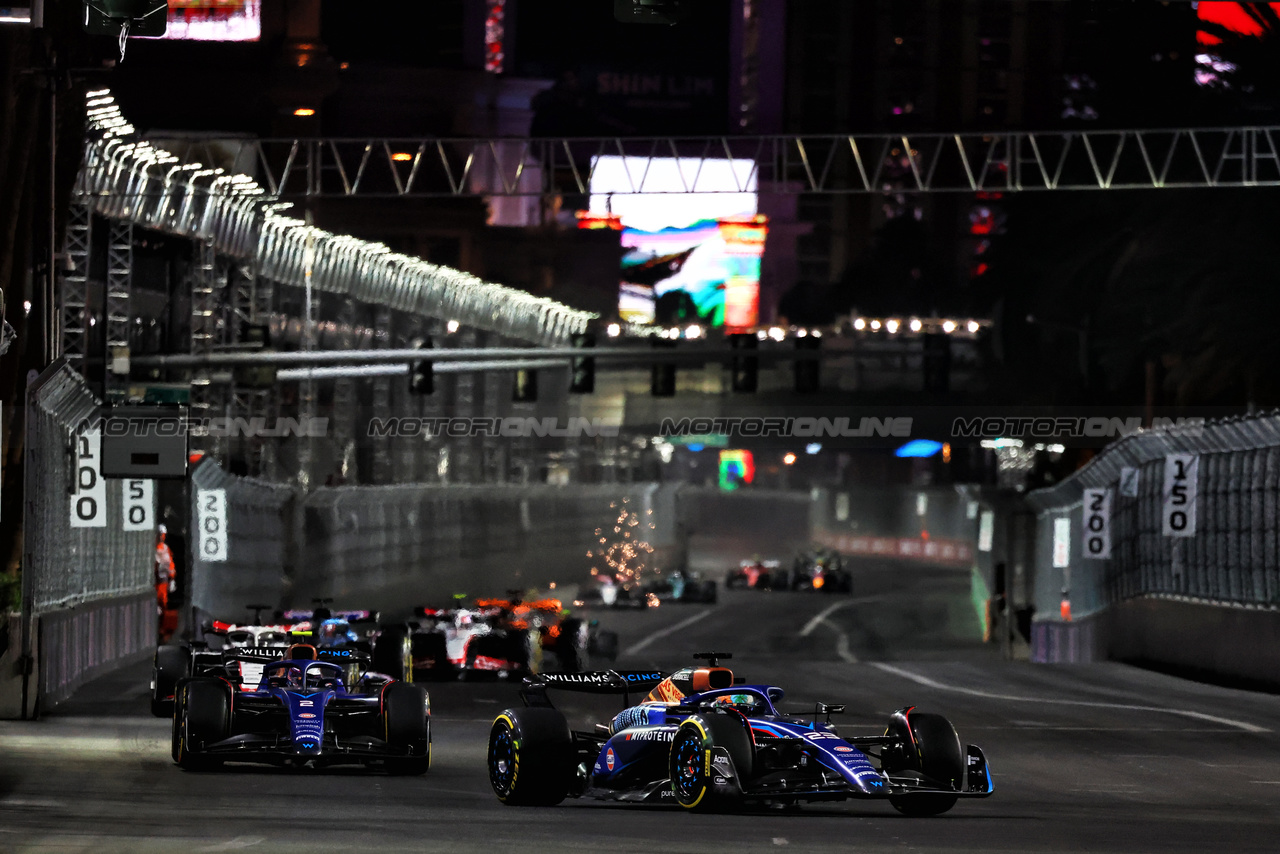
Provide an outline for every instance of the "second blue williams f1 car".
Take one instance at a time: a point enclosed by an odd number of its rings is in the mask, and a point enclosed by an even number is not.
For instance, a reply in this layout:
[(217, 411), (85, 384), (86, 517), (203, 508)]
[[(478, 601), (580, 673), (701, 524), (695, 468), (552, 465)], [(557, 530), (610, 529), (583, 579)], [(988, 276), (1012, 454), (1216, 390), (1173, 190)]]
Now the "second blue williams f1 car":
[(175, 689), (172, 737), (173, 760), (186, 770), (207, 770), (231, 761), (314, 767), (343, 764), (375, 765), (393, 774), (425, 774), (431, 760), (430, 703), (425, 689), (366, 670), (362, 656), (350, 650), (318, 649), (313, 645), (296, 644), (286, 650), (243, 648), (222, 657), (222, 668), (206, 667), (204, 676), (180, 679)]
[[(788, 804), (861, 798), (885, 800), (906, 816), (930, 816), (947, 812), (960, 799), (989, 796), (994, 788), (983, 751), (971, 744), (964, 748), (947, 718), (906, 707), (894, 712), (883, 735), (841, 736), (829, 718), (844, 706), (818, 704), (811, 720), (777, 710), (784, 691), (776, 686), (741, 684), (729, 669), (717, 665), (728, 654), (705, 653), (708, 666), (683, 669), (669, 675), (639, 671), (607, 671), (573, 674), (544, 674), (527, 680), (522, 695), (527, 706), (503, 711), (491, 727), (487, 757), (491, 785), (500, 800), (509, 805), (554, 805), (569, 797), (679, 805), (689, 809), (716, 809), (742, 804)], [(548, 688), (630, 695), (648, 689), (644, 702), (629, 706), (593, 732), (571, 732), (564, 715), (547, 700)]]

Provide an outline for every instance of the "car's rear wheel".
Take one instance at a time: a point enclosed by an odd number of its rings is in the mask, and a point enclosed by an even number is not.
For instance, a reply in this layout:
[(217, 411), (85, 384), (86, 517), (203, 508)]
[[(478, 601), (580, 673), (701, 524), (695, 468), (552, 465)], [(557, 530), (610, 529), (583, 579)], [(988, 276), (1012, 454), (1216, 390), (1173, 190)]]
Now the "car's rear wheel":
[(564, 619), (560, 625), (559, 635), (556, 639), (555, 650), (557, 662), (562, 672), (571, 673), (581, 672), (587, 669), (588, 653), (588, 628), (581, 619)]
[(185, 770), (206, 770), (221, 764), (219, 760), (210, 757), (204, 751), (208, 745), (226, 738), (229, 732), (232, 699), (229, 686), (220, 679), (194, 679), (181, 682), (177, 687), (178, 694), (175, 701), (173, 754), (175, 762)]
[(373, 662), (375, 670), (400, 681), (412, 681), (412, 650), (406, 627), (399, 625), (389, 625), (382, 628), (373, 645)]
[(174, 704), (173, 698), (178, 681), (188, 675), (190, 656), (187, 650), (178, 645), (167, 644), (158, 646), (153, 660), (153, 685), (150, 704), (152, 714), (157, 717), (168, 717), (173, 714)]
[(711, 810), (727, 806), (723, 799), (717, 797), (713, 790), (712, 749), (717, 747), (725, 748), (729, 754), (734, 773), (740, 782), (749, 777), (752, 771), (753, 753), (750, 737), (741, 717), (728, 715), (706, 715), (686, 719), (674, 735), (669, 756), (669, 773), (675, 798), (683, 808), (701, 810)]
[(497, 717), (491, 729), (487, 754), (490, 782), (499, 800), (508, 805), (552, 806), (561, 802), (567, 796), (573, 778), (575, 759), (572, 737), (565, 716), (555, 709), (529, 707), (506, 710)]
[(617, 660), (619, 644), (619, 638), (616, 632), (609, 630), (597, 629), (591, 636), (589, 644), (589, 650), (592, 654), (606, 659), (611, 662)]
[(446, 638), (438, 632), (413, 634), (410, 638), (411, 654), (413, 665), (414, 681), (425, 679), (440, 679), (454, 677), (454, 668), (448, 657)]
[[(903, 739), (904, 749), (886, 755), (885, 770), (891, 773), (902, 770), (916, 771), (932, 785), (959, 791), (965, 778), (965, 755), (954, 727), (947, 718), (940, 715), (920, 712), (909, 709), (894, 714), (887, 734), (896, 734)], [(945, 813), (955, 805), (959, 796), (942, 793), (890, 797), (890, 803), (902, 814), (915, 817), (933, 816)]]

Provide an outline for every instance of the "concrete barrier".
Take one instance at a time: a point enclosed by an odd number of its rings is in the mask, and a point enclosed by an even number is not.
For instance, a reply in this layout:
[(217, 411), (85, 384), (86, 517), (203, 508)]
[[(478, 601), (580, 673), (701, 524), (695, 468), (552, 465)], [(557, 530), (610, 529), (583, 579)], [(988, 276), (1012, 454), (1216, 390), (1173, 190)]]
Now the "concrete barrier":
[(33, 716), (69, 698), (76, 688), (100, 674), (153, 653), (156, 644), (158, 614), (154, 595), (146, 594), (97, 601), (72, 608), (48, 613), (40, 617), (37, 659), (40, 663), (40, 708), (27, 714)]
[(1185, 671), (1190, 675), (1212, 675), (1259, 686), (1280, 687), (1280, 610), (1208, 603), (1170, 597), (1148, 596), (1124, 601), (1082, 619), (1066, 622), (1046, 620), (1032, 623), (1032, 661), (1047, 663), (1072, 663), (1111, 659), (1158, 665)]
[(742, 489), (731, 493), (680, 484), (509, 485), (469, 486), (418, 485), (325, 487), (298, 498), (285, 487), (235, 477), (206, 462), (193, 476), (198, 490), (224, 489), (227, 497), (227, 552), (225, 561), (194, 560), (191, 604), (203, 613), (233, 619), (244, 613), (244, 605), (255, 602), (305, 608), (313, 598), (332, 598), (343, 607), (401, 610), (413, 605), (447, 604), (453, 595), (502, 596), (508, 588), (528, 589), (589, 582), (591, 568), (605, 569), (605, 562), (587, 556), (601, 549), (601, 540), (622, 542), (614, 527), (623, 527), (652, 548), (642, 563), (660, 572), (682, 567), (708, 571), (726, 570), (754, 552), (785, 559), (810, 541), (810, 493)]
[(972, 566), (974, 559), (974, 550), (971, 544), (965, 541), (860, 535), (818, 530), (813, 536), (815, 542), (836, 550), (848, 557), (892, 558), (965, 567)]
[(0, 644), (4, 645), (0, 653), (0, 721), (26, 718), (24, 703), (33, 707), (38, 670), (33, 667), (27, 677), (28, 689), (24, 697), (24, 670), (28, 669), (22, 658), (22, 615), (17, 612), (11, 612), (6, 615), (0, 614)]

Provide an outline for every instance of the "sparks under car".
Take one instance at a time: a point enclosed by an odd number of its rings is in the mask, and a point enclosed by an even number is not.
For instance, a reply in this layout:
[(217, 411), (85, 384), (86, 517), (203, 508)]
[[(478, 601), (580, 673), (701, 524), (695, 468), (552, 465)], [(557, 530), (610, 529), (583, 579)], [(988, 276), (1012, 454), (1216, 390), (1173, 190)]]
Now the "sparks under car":
[[(180, 680), (176, 689), (172, 736), (173, 761), (187, 770), (212, 769), (227, 761), (254, 762), (302, 767), (354, 764), (378, 766), (393, 774), (425, 774), (431, 759), (430, 704), (425, 689), (365, 670), (346, 650), (318, 650), (312, 645), (296, 644), (282, 657), (263, 661), (269, 651), (239, 650), (222, 677), (200, 677)], [(260, 673), (250, 684), (236, 684), (236, 672)]]
[[(703, 654), (711, 666), (683, 669), (669, 675), (639, 671), (607, 671), (577, 674), (545, 674), (527, 681), (522, 695), (527, 706), (503, 711), (491, 727), (487, 759), (491, 784), (500, 801), (513, 805), (554, 805), (569, 797), (678, 805), (690, 809), (713, 809), (742, 804), (787, 804), (860, 798), (887, 800), (897, 811), (914, 816), (936, 815), (950, 810), (959, 799), (990, 796), (994, 788), (983, 752), (973, 744), (964, 749), (948, 719), (906, 707), (891, 714), (884, 734), (840, 735), (828, 717), (845, 707), (819, 704), (810, 718), (778, 711), (784, 690), (775, 686), (738, 684), (730, 670), (715, 665), (725, 654)], [(571, 732), (564, 715), (547, 700), (547, 688), (630, 695), (648, 689), (645, 701), (628, 707), (592, 732)]]

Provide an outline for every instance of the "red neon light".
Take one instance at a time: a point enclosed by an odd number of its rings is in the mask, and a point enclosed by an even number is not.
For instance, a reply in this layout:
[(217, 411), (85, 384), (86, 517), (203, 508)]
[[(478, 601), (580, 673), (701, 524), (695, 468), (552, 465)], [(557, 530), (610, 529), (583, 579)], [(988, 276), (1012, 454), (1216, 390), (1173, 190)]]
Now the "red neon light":
[(504, 68), (505, 4), (506, 0), (487, 0), (487, 11), (485, 23), (485, 71), (496, 74), (502, 73)]
[[(1218, 24), (1236, 33), (1246, 36), (1261, 36), (1264, 28), (1243, 8), (1247, 4), (1236, 2), (1215, 2), (1200, 2), (1197, 6), (1197, 19)], [(1196, 35), (1198, 43), (1208, 45), (1221, 43), (1220, 37), (1199, 30)], [(1280, 2), (1269, 3), (1273, 10), (1280, 12)]]

